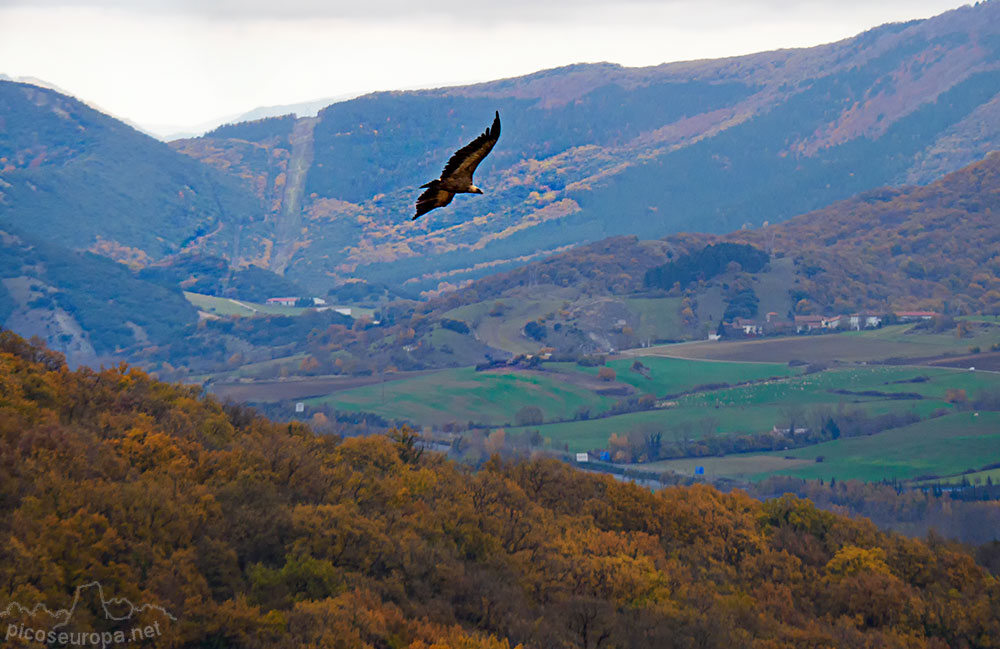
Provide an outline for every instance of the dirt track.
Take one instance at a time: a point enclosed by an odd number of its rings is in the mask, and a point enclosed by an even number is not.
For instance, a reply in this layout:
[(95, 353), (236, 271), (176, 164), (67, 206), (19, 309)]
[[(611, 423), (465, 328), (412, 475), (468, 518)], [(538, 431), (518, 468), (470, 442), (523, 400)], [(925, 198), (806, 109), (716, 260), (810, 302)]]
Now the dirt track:
[(1000, 372), (1000, 352), (985, 352), (987, 353), (974, 354), (945, 358), (928, 361), (926, 364), (936, 366), (961, 368), (962, 370), (973, 366), (976, 370)]

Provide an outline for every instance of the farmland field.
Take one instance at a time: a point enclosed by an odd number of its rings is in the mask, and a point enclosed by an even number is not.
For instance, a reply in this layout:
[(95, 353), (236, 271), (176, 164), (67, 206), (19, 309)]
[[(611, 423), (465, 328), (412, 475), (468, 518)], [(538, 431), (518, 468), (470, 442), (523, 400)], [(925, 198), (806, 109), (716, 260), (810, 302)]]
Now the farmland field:
[(289, 373), (297, 371), (300, 363), (309, 355), (303, 351), (292, 355), (256, 362), (242, 364), (228, 371), (204, 375), (197, 375), (189, 377), (190, 382), (204, 382), (210, 380), (216, 384), (235, 382), (240, 380), (273, 379), (280, 375), (282, 368), (287, 368)]
[[(294, 386), (287, 381), (263, 388), (284, 391), (313, 405), (348, 411), (368, 411), (390, 419), (405, 419), (420, 427), (472, 421), (516, 434), (537, 430), (549, 448), (577, 452), (607, 448), (609, 436), (630, 437), (659, 433), (664, 444), (683, 449), (708, 435), (760, 434), (798, 422), (799, 426), (838, 413), (854, 416), (905, 415), (921, 419), (918, 423), (884, 431), (869, 437), (843, 438), (822, 444), (778, 452), (667, 461), (639, 468), (660, 467), (686, 472), (696, 465), (706, 466), (707, 475), (754, 479), (777, 473), (809, 478), (907, 479), (932, 474), (945, 476), (984, 466), (1000, 459), (1000, 415), (983, 411), (978, 418), (947, 401), (961, 395), (974, 400), (982, 391), (1000, 389), (1000, 374), (935, 367), (858, 365), (808, 373), (786, 364), (719, 362), (647, 356), (609, 361), (615, 381), (601, 381), (597, 375), (600, 368), (567, 363), (545, 363), (537, 370), (506, 368), (476, 373), (471, 367), (412, 374), (384, 384), (352, 385), (343, 380)], [(662, 402), (654, 409), (604, 416), (622, 397), (652, 394)], [(547, 424), (517, 427), (515, 415), (521, 407), (539, 406)], [(631, 368), (638, 359), (645, 375)]]
[[(1000, 413), (979, 413), (960, 412), (887, 431), (868, 437), (845, 438), (812, 446), (772, 453), (733, 454), (719, 457), (673, 459), (639, 465), (645, 471), (672, 471), (685, 475), (694, 475), (695, 466), (703, 466), (706, 479), (725, 478), (748, 480), (759, 480), (772, 475), (788, 475), (807, 479), (876, 481), (886, 479), (906, 480), (931, 475), (951, 475), (1000, 458)], [(923, 484), (959, 484), (963, 477), (970, 482), (1000, 479), (1000, 468), (941, 479), (923, 480)]]
[[(776, 471), (780, 474), (809, 479), (852, 479), (870, 481), (895, 478), (908, 479), (933, 475), (947, 476), (995, 462), (1000, 458), (1000, 412), (960, 412), (890, 430), (868, 437), (844, 438), (809, 447), (785, 451), (779, 455), (800, 459), (814, 459), (813, 463), (806, 466)], [(816, 457), (823, 457), (823, 462), (815, 462)]]
[(184, 295), (187, 300), (201, 311), (211, 314), (221, 316), (250, 316), (255, 315), (255, 311), (253, 307), (245, 303), (224, 298), (184, 291)]
[(962, 369), (974, 368), (978, 371), (1000, 372), (1000, 352), (987, 352), (960, 356), (950, 357), (946, 359), (932, 361), (927, 364), (938, 366), (959, 368)]
[[(184, 296), (189, 302), (200, 310), (213, 315), (224, 316), (236, 316), (243, 317), (267, 315), (297, 316), (312, 310), (312, 308), (292, 307), (219, 297), (184, 291)], [(369, 308), (350, 307), (352, 317), (372, 317), (374, 310)]]
[(499, 426), (514, 422), (517, 411), (524, 406), (539, 406), (546, 420), (570, 418), (576, 410), (585, 405), (601, 409), (609, 407), (614, 400), (572, 383), (536, 373), (524, 375), (511, 372), (477, 372), (471, 368), (438, 371), (418, 377), (375, 386), (363, 387), (311, 400), (313, 404), (324, 404), (339, 410), (372, 412), (391, 419), (407, 419), (420, 425), (438, 425), (454, 421), (461, 422), (474, 421)]
[[(787, 426), (789, 417), (804, 417), (817, 408), (824, 408), (832, 412), (842, 408), (859, 409), (872, 416), (911, 412), (922, 418), (929, 417), (936, 410), (954, 408), (943, 400), (949, 389), (964, 389), (971, 398), (983, 389), (1000, 387), (1000, 377), (991, 374), (963, 372), (947, 369), (892, 366), (846, 368), (696, 393), (677, 398), (671, 407), (580, 421), (556, 423), (533, 427), (556, 448), (567, 448), (573, 452), (604, 448), (610, 435), (662, 433), (665, 441), (699, 438), (707, 434), (758, 433), (768, 431), (775, 425)], [(688, 371), (688, 376), (697, 376), (701, 366), (742, 368), (739, 364), (693, 362), (695, 368)], [(889, 398), (893, 393), (910, 393), (921, 398), (903, 399)], [(883, 395), (865, 395), (860, 392), (877, 392)], [(832, 390), (848, 390), (846, 395)]]
[(953, 331), (937, 334), (912, 330), (915, 325), (896, 325), (869, 331), (752, 339), (748, 340), (704, 341), (661, 346), (638, 350), (630, 350), (622, 355), (651, 355), (693, 359), (753, 362), (786, 362), (796, 360), (815, 363), (846, 362), (874, 362), (897, 358), (924, 358), (942, 355), (967, 353), (970, 347), (978, 346), (987, 351), (992, 344), (1000, 343), (1000, 327), (983, 327), (967, 338), (957, 338)]
[(933, 485), (931, 484), (952, 485), (961, 484), (964, 482), (975, 485), (986, 484), (987, 478), (995, 485), (1000, 481), (1000, 468), (995, 468), (961, 474), (939, 479), (934, 479), (925, 481), (921, 484)]
[(790, 361), (817, 362), (858, 362), (911, 354), (915, 351), (904, 343), (888, 343), (881, 341), (851, 339), (844, 335), (828, 334), (820, 335), (780, 337), (733, 341), (702, 341), (661, 346), (638, 350), (629, 350), (628, 354), (654, 355), (667, 357), (717, 361), (786, 363)]
[(972, 324), (972, 328), (967, 335), (959, 337), (955, 329), (939, 332), (935, 332), (917, 329), (914, 324), (906, 324), (882, 327), (878, 329), (855, 332), (848, 332), (841, 334), (849, 338), (890, 343), (902, 343), (913, 347), (913, 355), (928, 356), (949, 353), (967, 353), (970, 347), (979, 347), (987, 350), (992, 344), (1000, 343), (1000, 327), (989, 323)]
[[(731, 384), (774, 377), (788, 377), (802, 372), (801, 368), (791, 368), (786, 364), (774, 363), (746, 364), (696, 361), (652, 356), (614, 360), (607, 362), (607, 366), (615, 371), (617, 381), (629, 384), (640, 392), (661, 396), (687, 391), (701, 385), (727, 383)], [(631, 369), (637, 359), (647, 368), (648, 377)], [(596, 376), (600, 368), (579, 368)]]

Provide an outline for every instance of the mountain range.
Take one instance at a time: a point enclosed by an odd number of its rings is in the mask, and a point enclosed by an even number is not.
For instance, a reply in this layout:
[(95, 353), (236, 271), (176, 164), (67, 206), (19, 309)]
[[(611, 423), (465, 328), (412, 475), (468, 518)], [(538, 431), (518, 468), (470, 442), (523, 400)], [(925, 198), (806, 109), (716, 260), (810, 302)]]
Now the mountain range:
[[(577, 65), (477, 85), (424, 91), (379, 93), (328, 106), (316, 118), (268, 120), (219, 130), (197, 139), (172, 142), (174, 148), (240, 178), (268, 207), (267, 226), (242, 239), (237, 262), (261, 264), (318, 290), (356, 276), (427, 291), (442, 288), (567, 247), (626, 233), (649, 239), (684, 230), (723, 232), (779, 221), (882, 185), (928, 182), (998, 149), (996, 122), (1000, 114), (1000, 5), (983, 2), (927, 20), (885, 25), (832, 45), (633, 69), (610, 64)], [(476, 177), (486, 196), (459, 197), (448, 210), (411, 224), (409, 218), (419, 185), (436, 176), (451, 153), (486, 127), (495, 108), (500, 110), (505, 134)]]
[[(861, 204), (889, 203), (913, 195), (904, 185), (922, 185), (982, 158), (1000, 145), (1000, 3), (984, 2), (925, 20), (881, 26), (847, 40), (818, 47), (641, 68), (586, 63), (477, 85), (419, 91), (378, 93), (330, 105), (312, 117), (278, 116), (219, 127), (203, 136), (164, 144), (56, 90), (0, 79), (0, 227), (5, 245), (0, 316), (27, 333), (40, 333), (66, 351), (78, 349), (89, 362), (133, 347), (163, 344), (196, 321), (179, 285), (211, 285), (216, 292), (234, 291), (229, 272), (250, 271), (253, 287), (302, 287), (303, 294), (323, 295), (361, 280), (405, 294), (434, 296), (487, 276), (590, 243), (622, 254), (614, 263), (643, 270), (610, 284), (634, 291), (648, 265), (710, 241), (701, 234), (641, 244), (643, 255), (621, 258), (636, 251), (621, 235), (650, 239), (685, 231), (720, 234), (766, 246), (786, 236), (825, 259), (818, 267), (834, 269), (833, 257), (811, 245), (826, 216), (813, 217), (812, 225), (775, 231), (772, 225), (859, 194)], [(485, 196), (460, 196), (452, 205), (416, 222), (409, 221), (418, 186), (437, 175), (450, 153), (482, 131), (497, 108), (505, 125), (501, 141), (476, 175)], [(919, 282), (975, 274), (927, 266), (921, 227), (907, 229), (888, 249), (906, 252), (907, 282), (851, 303), (941, 302), (941, 293), (907, 293)], [(825, 275), (802, 275), (802, 255), (784, 246), (816, 308), (832, 307), (839, 296), (817, 284)], [(871, 225), (863, 208), (848, 226), (823, 238), (829, 247)], [(111, 273), (116, 293), (102, 302), (77, 294)], [(164, 326), (151, 325), (143, 296), (153, 296), (169, 315)], [(54, 278), (65, 259), (78, 265), (67, 285)], [(971, 296), (961, 308), (988, 308), (992, 302)], [(113, 333), (92, 328), (105, 317), (117, 322)], [(950, 196), (951, 207), (964, 211), (962, 196)], [(207, 280), (190, 269), (211, 269)]]

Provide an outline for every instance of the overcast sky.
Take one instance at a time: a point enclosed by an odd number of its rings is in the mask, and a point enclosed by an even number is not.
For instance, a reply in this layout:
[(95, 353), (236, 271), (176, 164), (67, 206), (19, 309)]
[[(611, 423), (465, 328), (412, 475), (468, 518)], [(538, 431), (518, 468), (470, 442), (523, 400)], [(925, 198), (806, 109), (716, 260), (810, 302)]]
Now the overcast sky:
[(143, 125), (191, 126), (258, 107), (382, 90), (434, 87), (514, 76), (569, 63), (607, 61), (634, 66), (701, 58), (713, 58), (785, 47), (809, 46), (838, 40), (883, 23), (928, 17), (966, 3), (953, 0), (643, 0), (501, 0), (493, 3), (428, 0), (0, 0), (0, 74), (41, 78), (115, 114)]

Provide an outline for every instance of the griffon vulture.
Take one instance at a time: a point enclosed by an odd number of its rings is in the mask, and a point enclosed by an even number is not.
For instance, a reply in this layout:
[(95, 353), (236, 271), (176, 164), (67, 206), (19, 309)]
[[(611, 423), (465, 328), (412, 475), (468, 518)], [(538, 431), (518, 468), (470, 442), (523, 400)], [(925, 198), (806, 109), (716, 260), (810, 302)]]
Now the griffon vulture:
[(420, 187), (426, 189), (416, 201), (416, 212), (411, 221), (434, 209), (448, 205), (456, 193), (468, 193), (483, 194), (482, 190), (473, 184), (473, 175), (480, 162), (490, 153), (500, 136), (501, 126), (498, 110), (491, 127), (471, 142), (456, 152), (447, 163), (439, 179), (434, 180)]

